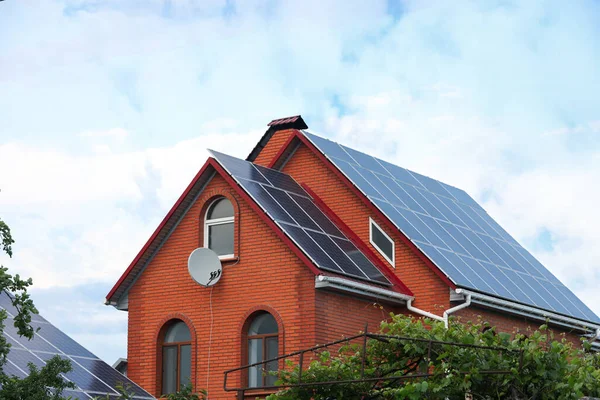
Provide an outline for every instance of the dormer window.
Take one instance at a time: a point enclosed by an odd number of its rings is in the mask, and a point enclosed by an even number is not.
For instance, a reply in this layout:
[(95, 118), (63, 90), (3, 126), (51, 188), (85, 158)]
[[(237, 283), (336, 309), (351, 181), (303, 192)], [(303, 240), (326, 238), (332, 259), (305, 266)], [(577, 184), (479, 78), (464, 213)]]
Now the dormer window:
[(215, 251), (220, 258), (229, 258), (234, 256), (234, 210), (230, 201), (225, 198), (219, 198), (212, 203), (208, 208), (205, 219), (204, 228), (204, 246)]
[(395, 268), (395, 250), (394, 241), (369, 217), (370, 230), (370, 242), (381, 255)]

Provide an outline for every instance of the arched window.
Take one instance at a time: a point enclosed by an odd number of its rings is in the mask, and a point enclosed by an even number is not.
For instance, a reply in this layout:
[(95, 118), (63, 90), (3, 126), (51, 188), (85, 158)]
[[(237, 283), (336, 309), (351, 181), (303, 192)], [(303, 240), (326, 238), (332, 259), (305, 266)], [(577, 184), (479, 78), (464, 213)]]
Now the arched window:
[(205, 219), (204, 230), (204, 246), (213, 250), (222, 258), (233, 257), (234, 253), (234, 210), (230, 201), (225, 198), (219, 198), (212, 203), (208, 208)]
[[(278, 327), (276, 320), (271, 314), (264, 312), (254, 316), (249, 326), (247, 338), (248, 364), (252, 364), (277, 357), (279, 344)], [(278, 370), (278, 362), (275, 361), (249, 368), (248, 383), (248, 387), (256, 387), (273, 386), (278, 377), (269, 374), (269, 372), (273, 372)]]
[(191, 334), (186, 324), (182, 320), (177, 320), (170, 323), (165, 332), (164, 339), (162, 345), (162, 389), (161, 394), (167, 394), (176, 392), (189, 383), (191, 379)]

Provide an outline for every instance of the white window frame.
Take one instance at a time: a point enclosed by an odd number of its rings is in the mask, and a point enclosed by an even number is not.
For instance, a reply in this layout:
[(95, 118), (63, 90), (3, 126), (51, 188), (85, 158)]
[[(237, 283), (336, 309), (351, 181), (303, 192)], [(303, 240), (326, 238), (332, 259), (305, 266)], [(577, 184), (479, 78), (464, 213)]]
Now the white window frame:
[[(391, 264), (391, 266), (395, 268), (395, 243), (393, 239), (369, 216), (369, 239), (371, 244), (384, 258), (387, 261)], [(392, 259), (390, 259), (384, 251), (377, 246), (373, 239), (373, 225), (391, 242), (392, 246)]]
[[(208, 207), (204, 216), (204, 247), (208, 249), (209, 243), (209, 227), (212, 226), (221, 225), (230, 223), (234, 224), (234, 234), (233, 243), (235, 248), (235, 229), (234, 216), (230, 217), (219, 218), (213, 219), (208, 220), (208, 214), (211, 209), (215, 203), (224, 199), (229, 201), (230, 200), (224, 197), (219, 197), (210, 203)], [(233, 254), (219, 255), (219, 259), (228, 259), (232, 258), (236, 255), (232, 253)]]

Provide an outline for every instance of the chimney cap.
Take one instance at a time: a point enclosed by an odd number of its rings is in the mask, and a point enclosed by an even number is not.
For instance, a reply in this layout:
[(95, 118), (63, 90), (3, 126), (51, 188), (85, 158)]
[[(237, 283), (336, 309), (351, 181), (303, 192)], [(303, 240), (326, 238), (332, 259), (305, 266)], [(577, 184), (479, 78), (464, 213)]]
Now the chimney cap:
[(276, 130), (289, 129), (291, 128), (296, 129), (307, 129), (308, 127), (305, 122), (299, 114), (295, 116), (287, 117), (273, 120), (267, 124), (272, 130)]

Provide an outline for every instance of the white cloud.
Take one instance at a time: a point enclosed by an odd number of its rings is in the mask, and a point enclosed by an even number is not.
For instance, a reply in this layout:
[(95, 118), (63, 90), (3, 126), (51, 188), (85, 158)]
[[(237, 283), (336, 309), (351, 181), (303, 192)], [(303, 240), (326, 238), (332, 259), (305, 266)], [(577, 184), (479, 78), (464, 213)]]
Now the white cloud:
[(112, 129), (101, 131), (89, 131), (83, 132), (78, 136), (86, 138), (109, 138), (114, 139), (120, 142), (124, 141), (129, 135), (128, 131), (122, 128), (112, 128)]
[(109, 150), (103, 154), (75, 155), (56, 150), (36, 148), (17, 143), (0, 145), (0, 171), (15, 170), (19, 174), (5, 174), (0, 182), (2, 189), (0, 200), (4, 220), (11, 226), (16, 241), (14, 258), (6, 263), (12, 270), (33, 278), (37, 287), (71, 286), (100, 281), (115, 281), (133, 258), (175, 200), (207, 159), (206, 146), (244, 158), (261, 135), (256, 133), (203, 134), (196, 139), (183, 141), (173, 146), (139, 151), (115, 153)]

